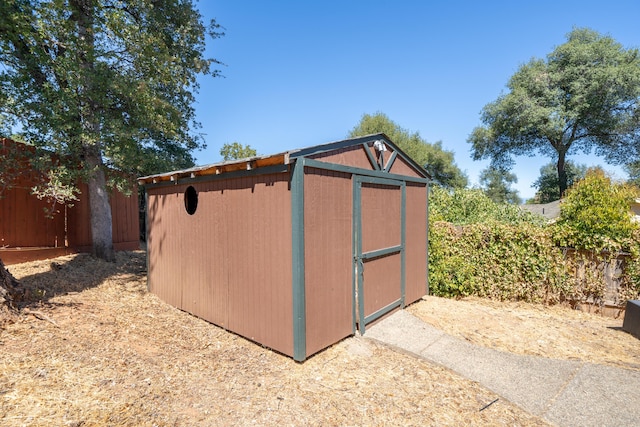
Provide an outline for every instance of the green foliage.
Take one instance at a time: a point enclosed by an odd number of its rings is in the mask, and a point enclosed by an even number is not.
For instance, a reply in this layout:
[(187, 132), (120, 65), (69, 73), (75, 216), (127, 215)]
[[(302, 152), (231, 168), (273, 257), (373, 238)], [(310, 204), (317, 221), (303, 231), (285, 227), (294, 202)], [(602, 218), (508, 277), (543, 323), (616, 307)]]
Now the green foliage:
[(220, 155), (222, 156), (224, 161), (242, 159), (256, 156), (258, 152), (249, 145), (245, 146), (237, 142), (234, 142), (230, 144), (226, 142), (220, 150)]
[[(536, 194), (530, 203), (537, 203), (544, 204), (559, 200), (561, 197), (559, 190), (559, 181), (557, 169), (557, 165), (553, 162), (541, 167), (539, 176), (532, 186), (537, 189)], [(572, 186), (586, 175), (587, 165), (582, 165), (567, 161), (565, 165), (565, 170), (567, 178), (567, 182), (568, 188)]]
[(607, 155), (609, 160), (627, 164), (629, 152), (637, 146), (637, 135), (640, 130), (640, 55), (637, 49), (625, 49), (609, 36), (603, 36), (592, 30), (577, 28), (567, 35), (567, 42), (555, 48), (545, 59), (533, 59), (519, 68), (507, 85), (509, 91), (484, 107), (481, 118), (484, 125), (473, 130), (469, 138), (474, 159), (491, 159), (494, 165), (505, 168), (513, 164), (512, 156), (539, 154), (556, 158), (559, 172), (559, 193), (563, 194), (568, 185), (564, 164), (566, 156), (578, 150), (589, 152), (594, 147), (598, 153)]
[(637, 187), (640, 188), (640, 159), (626, 164), (624, 167), (625, 171), (629, 174), (629, 178), (628, 183)]
[[(619, 271), (621, 267), (620, 255), (608, 252), (603, 253), (562, 249), (554, 244), (554, 236), (550, 228), (525, 222), (517, 225), (502, 223), (496, 221), (458, 226), (444, 222), (430, 223), (429, 240), (429, 288), (433, 295), (451, 297), (477, 296), (500, 300), (519, 300), (552, 304), (565, 302), (573, 306), (583, 302), (602, 303), (606, 295), (608, 276), (607, 271)], [(616, 279), (616, 294), (611, 302), (622, 306), (626, 300), (640, 298), (640, 260), (637, 249), (628, 259), (626, 267)]]
[(431, 188), (429, 199), (430, 221), (445, 221), (457, 225), (492, 222), (493, 221), (511, 224), (529, 223), (534, 224), (544, 224), (544, 218), (526, 211), (515, 205), (503, 203), (495, 203), (480, 189), (462, 189), (448, 190), (437, 187)]
[[(199, 126), (195, 121), (194, 94), (198, 87), (196, 78), (200, 74), (219, 75), (212, 67), (217, 61), (204, 57), (206, 35), (216, 38), (221, 35), (215, 21), (206, 27), (191, 1), (139, 0), (124, 3), (114, 0), (81, 2), (72, 0), (67, 2), (51, 1), (13, 1), (0, 3), (0, 110), (4, 120), (20, 130), (24, 139), (35, 146), (47, 148), (62, 156), (71, 171), (82, 172), (81, 177), (86, 180), (103, 164), (124, 173), (120, 176), (131, 184), (133, 177), (193, 165), (192, 151), (204, 146), (201, 136), (192, 131)], [(85, 166), (84, 170), (77, 170), (78, 163)]]
[(23, 171), (21, 170), (20, 163), (24, 161), (24, 153), (18, 150), (14, 144), (0, 137), (0, 198), (3, 195), (4, 191), (12, 188), (16, 179)]
[(617, 252), (622, 250), (627, 251), (639, 243), (632, 241), (633, 232), (638, 228), (637, 224), (631, 221), (630, 204), (638, 195), (637, 188), (621, 183), (614, 182), (601, 169), (593, 168), (588, 170), (584, 179), (580, 181), (569, 190), (561, 205), (560, 217), (554, 228), (555, 237), (559, 245), (563, 246), (600, 252), (601, 251)]
[[(430, 192), (429, 255), (429, 284), (431, 293), (438, 296), (457, 297), (473, 295), (502, 300), (521, 300), (551, 304), (565, 302), (573, 305), (586, 301), (603, 302), (607, 285), (607, 271), (620, 269), (608, 266), (619, 262), (618, 253), (566, 249), (557, 245), (559, 227), (547, 225), (544, 218), (529, 213), (514, 205), (493, 203), (480, 189), (449, 191), (436, 187)], [(640, 295), (640, 229), (633, 228), (627, 242), (636, 242), (629, 245), (628, 266), (617, 279), (618, 297), (617, 304)]]
[(78, 200), (77, 195), (79, 191), (75, 185), (68, 184), (73, 181), (75, 174), (63, 165), (54, 168), (50, 168), (39, 183), (30, 190), (38, 199), (47, 201), (48, 205), (45, 209), (45, 215), (50, 218), (59, 212), (58, 208), (65, 205), (69, 206), (73, 206), (73, 202)]
[(476, 295), (500, 299), (555, 302), (566, 299), (566, 277), (560, 257), (556, 257), (550, 235), (544, 228), (544, 219), (514, 205), (494, 202), (480, 189), (459, 189), (451, 191), (436, 187), (430, 192), (429, 202), (430, 214), (429, 247), (429, 289), (434, 295), (454, 297)]
[(572, 290), (564, 263), (561, 251), (553, 245), (550, 235), (543, 227), (525, 223), (515, 225), (496, 222), (471, 224), (466, 226), (456, 226), (443, 222), (435, 222), (430, 228), (429, 255), (429, 278), (430, 290), (434, 295), (453, 297), (473, 295), (501, 300), (523, 300), (533, 302), (558, 303), (570, 298)]
[(443, 150), (441, 141), (432, 144), (425, 141), (418, 132), (412, 132), (403, 128), (388, 118), (385, 114), (379, 112), (373, 115), (364, 114), (359, 124), (350, 131), (349, 137), (361, 136), (378, 133), (384, 133), (410, 157), (417, 163), (423, 166), (432, 177), (435, 184), (448, 188), (465, 188), (468, 183), (468, 178), (455, 164), (453, 151)]
[(505, 170), (490, 166), (482, 171), (481, 170), (480, 179), (480, 184), (487, 196), (494, 202), (500, 204), (508, 203), (513, 204), (520, 204), (520, 199), (517, 190), (511, 188), (511, 184), (517, 183), (517, 179), (516, 175)]
[(619, 298), (622, 301), (633, 299), (640, 299), (640, 229), (635, 229), (631, 240), (637, 243), (637, 244), (631, 248), (629, 259), (627, 263), (625, 271), (626, 275), (626, 279), (623, 284), (626, 286), (621, 286)]
[(219, 75), (212, 67), (217, 61), (204, 57), (206, 36), (219, 37), (215, 20), (206, 27), (191, 1), (157, 0), (102, 0), (34, 1), (16, 0), (0, 2), (0, 131), (20, 130), (25, 141), (37, 147), (49, 149), (57, 155), (68, 173), (57, 175), (50, 185), (63, 185), (51, 190), (57, 194), (62, 187), (74, 187), (79, 180), (86, 182), (91, 203), (90, 220), (94, 255), (110, 261), (114, 260), (109, 199), (104, 196), (107, 190), (106, 169), (116, 170), (109, 176), (114, 186), (121, 188), (134, 186), (135, 177), (166, 170), (168, 165), (193, 165), (192, 151), (205, 146), (201, 136), (193, 131), (200, 126), (195, 120), (194, 95), (198, 88), (198, 76), (204, 74)]

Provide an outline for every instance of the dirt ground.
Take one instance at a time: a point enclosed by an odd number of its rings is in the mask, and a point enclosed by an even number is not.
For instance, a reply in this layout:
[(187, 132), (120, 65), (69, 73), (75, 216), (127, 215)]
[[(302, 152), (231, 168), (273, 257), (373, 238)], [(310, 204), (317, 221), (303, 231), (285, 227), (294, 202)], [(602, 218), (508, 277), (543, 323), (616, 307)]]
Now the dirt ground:
[[(116, 264), (101, 262), (85, 254), (10, 266), (10, 271), (28, 287), (33, 302), (23, 308), (16, 322), (0, 327), (0, 426), (190, 426), (247, 425), (316, 426), (383, 425), (508, 425), (535, 426), (547, 424), (476, 384), (445, 369), (363, 339), (350, 337), (301, 364), (167, 305), (146, 290), (146, 262), (143, 252), (119, 253)], [(622, 321), (562, 309), (476, 300), (454, 301), (428, 297), (409, 308), (411, 312), (459, 337), (505, 350), (592, 361), (640, 369), (640, 342), (619, 330)]]

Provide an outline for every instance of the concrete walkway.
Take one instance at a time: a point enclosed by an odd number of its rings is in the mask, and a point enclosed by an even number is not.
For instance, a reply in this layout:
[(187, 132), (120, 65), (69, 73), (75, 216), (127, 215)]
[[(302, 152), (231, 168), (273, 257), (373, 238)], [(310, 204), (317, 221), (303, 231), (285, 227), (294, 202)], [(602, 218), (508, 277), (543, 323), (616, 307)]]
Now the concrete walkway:
[(403, 309), (367, 328), (363, 338), (379, 341), (444, 366), (469, 379), (475, 381), (509, 401), (557, 426), (640, 426), (640, 372), (583, 362), (558, 360), (503, 352), (471, 344), (466, 341), (453, 337), (429, 325)]

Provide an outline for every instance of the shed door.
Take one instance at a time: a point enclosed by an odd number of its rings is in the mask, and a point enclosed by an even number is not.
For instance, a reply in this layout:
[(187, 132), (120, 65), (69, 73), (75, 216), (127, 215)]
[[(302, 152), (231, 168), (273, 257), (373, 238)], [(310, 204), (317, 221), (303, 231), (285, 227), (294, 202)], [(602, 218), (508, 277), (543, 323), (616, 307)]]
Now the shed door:
[(354, 315), (361, 334), (365, 332), (365, 326), (397, 307), (404, 305), (405, 213), (405, 184), (401, 181), (379, 178), (356, 176), (354, 183), (354, 243), (355, 299), (356, 307)]

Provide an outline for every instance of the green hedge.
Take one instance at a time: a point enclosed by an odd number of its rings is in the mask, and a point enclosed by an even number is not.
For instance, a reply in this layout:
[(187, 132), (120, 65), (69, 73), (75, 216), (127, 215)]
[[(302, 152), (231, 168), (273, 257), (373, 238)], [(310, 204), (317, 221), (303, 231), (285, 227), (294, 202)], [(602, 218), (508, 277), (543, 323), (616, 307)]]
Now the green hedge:
[(531, 224), (510, 225), (497, 222), (469, 224), (464, 226), (456, 226), (446, 222), (434, 222), (430, 228), (429, 253), (429, 277), (431, 293), (439, 296), (456, 297), (473, 295), (502, 300), (521, 300), (533, 302), (558, 303), (572, 298), (572, 285), (562, 250), (554, 245), (549, 232), (542, 227)]
[[(514, 225), (496, 222), (469, 224), (457, 226), (447, 222), (431, 222), (429, 242), (429, 284), (431, 294), (446, 297), (462, 297), (471, 295), (500, 300), (521, 301), (550, 304), (567, 303), (574, 305), (584, 302), (603, 303), (607, 286), (605, 266), (617, 257), (617, 253), (567, 250), (557, 246), (553, 239), (551, 228), (525, 223)], [(624, 255), (625, 265), (622, 274), (617, 277), (617, 296), (609, 302), (622, 306), (627, 299), (640, 299), (640, 257), (636, 252)]]

